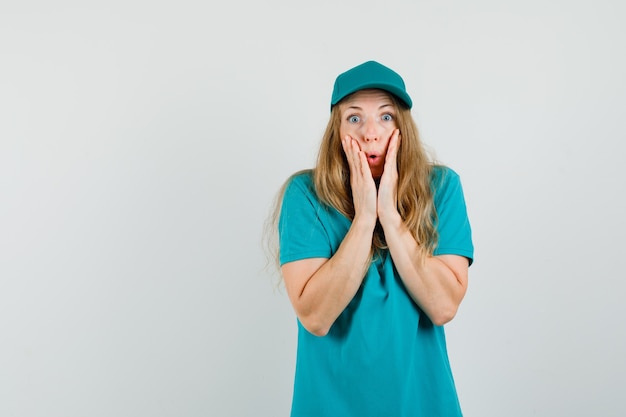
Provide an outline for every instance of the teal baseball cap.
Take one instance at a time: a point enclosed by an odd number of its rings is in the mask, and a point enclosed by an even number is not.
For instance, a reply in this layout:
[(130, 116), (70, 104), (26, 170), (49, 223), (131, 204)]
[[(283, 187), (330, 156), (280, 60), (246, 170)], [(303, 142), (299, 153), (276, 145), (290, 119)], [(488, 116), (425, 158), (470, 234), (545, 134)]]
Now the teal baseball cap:
[(401, 76), (391, 69), (375, 61), (367, 61), (339, 75), (335, 81), (331, 101), (331, 108), (347, 96), (360, 90), (367, 89), (382, 89), (394, 95), (406, 104), (410, 109), (412, 106), (412, 100), (406, 91), (405, 84)]

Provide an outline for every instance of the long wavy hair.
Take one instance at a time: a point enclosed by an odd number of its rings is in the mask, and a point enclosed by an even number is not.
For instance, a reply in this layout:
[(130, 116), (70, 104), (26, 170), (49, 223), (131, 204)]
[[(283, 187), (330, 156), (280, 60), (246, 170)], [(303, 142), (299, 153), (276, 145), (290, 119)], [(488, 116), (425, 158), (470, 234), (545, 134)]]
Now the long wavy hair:
[[(419, 245), (421, 258), (432, 255), (438, 240), (438, 234), (436, 228), (436, 213), (434, 205), (432, 184), (434, 163), (429, 156), (420, 138), (418, 130), (409, 108), (394, 96), (388, 94), (396, 110), (396, 120), (401, 136), (401, 140), (397, 158), (398, 175), (397, 200), (399, 214)], [(316, 165), (312, 171), (313, 181), (317, 195), (322, 203), (337, 210), (349, 219), (353, 219), (355, 214), (350, 182), (350, 169), (340, 141), (341, 105), (349, 96), (332, 108), (330, 118), (321, 142)], [(271, 234), (268, 247), (276, 262), (280, 250), (277, 246), (277, 227), (284, 190), (292, 177), (304, 171), (300, 171), (290, 177), (283, 186), (276, 197), (273, 211), (266, 225), (266, 235)], [(382, 228), (378, 223), (372, 242), (372, 252), (376, 253), (387, 248)]]
[[(401, 140), (397, 158), (398, 176), (397, 196), (399, 213), (418, 244), (423, 255), (431, 255), (437, 243), (438, 237), (435, 225), (436, 216), (431, 185), (433, 164), (420, 139), (417, 127), (408, 107), (394, 96), (388, 93), (396, 110), (396, 120), (401, 136)], [(341, 122), (341, 103), (337, 103), (331, 111), (331, 116), (322, 140), (318, 156), (316, 168), (313, 172), (314, 183), (317, 194), (322, 202), (333, 207), (350, 219), (354, 218), (354, 207), (351, 190), (349, 166), (341, 144), (339, 130)], [(375, 250), (385, 249), (386, 245), (382, 229), (378, 226), (371, 246)]]

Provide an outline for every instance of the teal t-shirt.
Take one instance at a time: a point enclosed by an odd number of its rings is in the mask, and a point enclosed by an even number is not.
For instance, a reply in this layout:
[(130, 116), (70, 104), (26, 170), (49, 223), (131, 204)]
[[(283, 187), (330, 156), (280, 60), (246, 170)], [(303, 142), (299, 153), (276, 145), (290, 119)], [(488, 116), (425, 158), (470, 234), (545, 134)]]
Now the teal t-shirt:
[[(447, 354), (444, 328), (433, 324), (409, 296), (387, 250), (372, 262), (357, 294), (331, 327), (327, 335), (320, 338), (310, 333), (298, 322), (297, 362), (291, 413), (291, 417), (363, 417), (400, 416), (449, 417), (462, 415)], [(287, 186), (282, 204), (279, 228), (281, 264), (307, 258), (330, 258), (336, 252), (352, 222), (336, 210), (321, 204), (317, 198), (310, 171), (293, 177)], [(459, 176), (449, 168), (435, 167), (432, 180), (439, 238), (434, 255), (449, 254), (462, 255), (473, 261), (473, 246), (465, 202)]]

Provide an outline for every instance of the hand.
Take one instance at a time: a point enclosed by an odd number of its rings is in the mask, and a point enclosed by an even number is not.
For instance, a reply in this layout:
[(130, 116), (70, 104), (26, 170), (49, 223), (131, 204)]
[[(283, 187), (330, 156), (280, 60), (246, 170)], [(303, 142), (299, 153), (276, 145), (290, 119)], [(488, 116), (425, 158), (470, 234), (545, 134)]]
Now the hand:
[(350, 173), (350, 182), (352, 191), (355, 214), (355, 218), (360, 217), (375, 222), (377, 218), (377, 191), (365, 153), (361, 150), (358, 142), (347, 134), (342, 140), (342, 145), (349, 165)]
[(399, 129), (395, 129), (391, 136), (388, 145), (383, 173), (380, 180), (377, 199), (377, 215), (382, 225), (385, 220), (399, 217), (397, 206), (397, 186), (398, 180), (397, 157), (401, 139)]

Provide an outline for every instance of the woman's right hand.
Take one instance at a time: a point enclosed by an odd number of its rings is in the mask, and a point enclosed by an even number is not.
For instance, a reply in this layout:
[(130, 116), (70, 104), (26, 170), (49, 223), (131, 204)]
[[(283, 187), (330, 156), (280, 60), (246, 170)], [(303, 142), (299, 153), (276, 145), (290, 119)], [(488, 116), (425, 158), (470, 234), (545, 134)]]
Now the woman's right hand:
[(332, 257), (328, 258), (307, 258), (283, 264), (281, 269), (288, 295), (300, 322), (310, 332), (318, 336), (324, 336), (329, 332), (333, 324), (357, 293), (370, 266), (371, 256), (371, 244), (377, 218), (377, 190), (365, 154), (361, 150), (357, 141), (346, 135), (341, 142), (349, 164), (351, 186), (355, 211), (355, 215), (350, 228)]
[(355, 213), (355, 219), (360, 218), (367, 221), (376, 221), (377, 217), (377, 191), (365, 153), (360, 148), (359, 143), (347, 134), (342, 140), (342, 145), (348, 161), (350, 172), (350, 180), (353, 198)]

